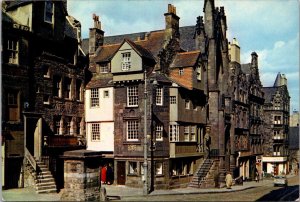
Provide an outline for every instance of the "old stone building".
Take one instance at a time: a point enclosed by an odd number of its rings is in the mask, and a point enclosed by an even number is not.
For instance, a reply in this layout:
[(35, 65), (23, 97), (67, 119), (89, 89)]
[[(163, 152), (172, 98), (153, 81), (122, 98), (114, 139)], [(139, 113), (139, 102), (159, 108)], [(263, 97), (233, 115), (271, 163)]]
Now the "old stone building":
[(264, 113), (264, 136), (265, 140), (264, 145), (264, 152), (262, 160), (263, 164), (263, 169), (266, 173), (270, 173), (275, 175), (289, 172), (288, 155), (288, 145), (289, 123), (290, 102), (290, 98), (289, 93), (287, 87), (287, 80), (284, 74), (278, 73), (275, 81), (273, 87), (262, 87), (265, 94)]
[[(84, 66), (84, 54), (80, 48), (80, 22), (67, 14), (67, 1), (4, 1), (2, 5), (3, 21), (3, 41), (5, 45), (2, 54), (6, 59), (2, 61), (3, 69), (3, 101), (2, 127), (4, 128), (5, 140), (5, 187), (15, 187), (35, 185), (38, 192), (55, 190), (63, 186), (63, 165), (59, 157), (63, 151), (75, 149), (84, 147), (85, 131), (84, 126), (83, 91), (85, 79)], [(42, 184), (43, 180), (53, 181), (47, 185)], [(33, 180), (37, 178), (41, 179), (37, 183)], [(45, 180), (43, 176), (50, 176)], [(53, 175), (56, 183), (52, 180)], [(42, 170), (41, 174), (36, 172)]]

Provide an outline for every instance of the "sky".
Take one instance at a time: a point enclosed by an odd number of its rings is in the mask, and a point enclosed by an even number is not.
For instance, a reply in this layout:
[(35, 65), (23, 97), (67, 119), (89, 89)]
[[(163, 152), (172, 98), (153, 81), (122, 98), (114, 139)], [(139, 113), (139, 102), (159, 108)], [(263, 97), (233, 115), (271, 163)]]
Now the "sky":
[[(258, 55), (258, 61), (260, 78), (264, 87), (268, 87), (273, 86), (276, 76), (278, 72), (285, 74), (288, 82), (288, 88), (291, 99), (290, 107), (292, 112), (294, 110), (299, 110), (299, 20), (299, 0), (215, 0), (216, 7), (224, 6), (228, 26), (227, 35), (228, 40), (237, 39), (241, 48), (241, 62), (242, 64), (251, 62), (251, 54), (254, 50)], [(177, 14), (180, 18), (180, 26), (188, 26), (195, 25), (197, 16), (204, 16), (203, 10), (204, 0), (117, 0), (68, 0), (68, 13), (81, 22), (83, 38), (88, 38), (89, 27), (93, 27), (92, 13), (94, 13), (99, 16), (105, 36), (109, 36), (140, 32), (144, 32), (164, 29), (165, 26), (164, 15), (167, 11), (167, 5), (170, 3), (176, 7)]]

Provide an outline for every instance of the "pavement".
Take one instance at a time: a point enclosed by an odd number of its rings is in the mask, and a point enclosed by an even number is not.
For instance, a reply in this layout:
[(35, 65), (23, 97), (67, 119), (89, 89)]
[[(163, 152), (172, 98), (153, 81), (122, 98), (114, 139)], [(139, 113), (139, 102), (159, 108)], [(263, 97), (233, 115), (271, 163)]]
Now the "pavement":
[[(213, 188), (201, 189), (189, 187), (185, 188), (172, 189), (168, 190), (155, 190), (149, 194), (149, 196), (162, 195), (179, 195), (188, 194), (211, 193), (219, 193), (240, 191), (257, 187), (264, 186), (271, 186), (273, 183), (273, 179), (265, 179), (258, 182), (252, 181), (247, 182), (243, 182), (243, 185), (236, 185), (229, 189), (225, 188), (227, 187), (221, 188)], [(38, 194), (35, 192), (34, 188), (19, 188), (21, 189), (16, 189), (2, 190), (2, 201), (60, 201), (62, 190), (58, 193)], [(101, 185), (106, 188), (107, 195), (110, 200), (121, 200), (126, 198), (129, 199), (132, 197), (143, 196), (143, 188), (134, 188), (121, 185)], [(295, 175), (288, 175), (287, 178), (293, 177)]]

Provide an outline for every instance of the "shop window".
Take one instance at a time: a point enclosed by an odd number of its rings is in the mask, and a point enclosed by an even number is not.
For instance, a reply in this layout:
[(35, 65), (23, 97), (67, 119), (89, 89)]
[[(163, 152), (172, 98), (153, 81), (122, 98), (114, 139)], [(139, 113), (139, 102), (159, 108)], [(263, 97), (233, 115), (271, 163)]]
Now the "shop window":
[(136, 176), (137, 172), (137, 162), (129, 162), (129, 171), (128, 169), (129, 174), (135, 174)]
[(155, 165), (155, 174), (158, 175), (162, 175), (163, 173), (163, 163), (159, 162), (156, 162)]

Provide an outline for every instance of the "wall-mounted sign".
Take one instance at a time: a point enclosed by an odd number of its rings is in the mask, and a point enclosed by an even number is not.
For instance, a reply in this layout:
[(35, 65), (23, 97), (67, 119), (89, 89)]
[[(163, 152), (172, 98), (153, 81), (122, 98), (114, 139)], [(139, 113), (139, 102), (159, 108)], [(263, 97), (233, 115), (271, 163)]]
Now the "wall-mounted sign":
[(14, 23), (13, 26), (13, 28), (22, 30), (27, 31), (29, 31), (29, 27), (27, 26)]

